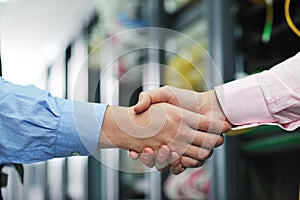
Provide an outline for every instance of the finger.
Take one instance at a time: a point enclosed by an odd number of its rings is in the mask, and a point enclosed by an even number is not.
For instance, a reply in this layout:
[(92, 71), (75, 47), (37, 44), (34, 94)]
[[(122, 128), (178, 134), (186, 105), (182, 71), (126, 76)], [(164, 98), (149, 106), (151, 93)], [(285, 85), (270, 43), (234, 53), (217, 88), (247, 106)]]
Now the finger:
[(150, 107), (151, 104), (162, 102), (172, 103), (173, 102), (169, 102), (172, 94), (171, 94), (170, 90), (167, 89), (167, 87), (162, 87), (160, 88), (147, 91), (141, 92), (139, 96), (139, 102), (134, 106), (134, 110), (136, 113), (140, 113), (146, 110)]
[(207, 159), (211, 156), (212, 152), (211, 152), (212, 150), (204, 148), (200, 148), (200, 147), (194, 145), (190, 145), (187, 149), (183, 154), (183, 156), (185, 156), (195, 159), (195, 160), (202, 161)]
[(222, 133), (225, 133), (231, 130), (232, 129), (232, 125), (227, 121), (222, 121), (224, 122), (223, 127)]
[(158, 170), (160, 171), (164, 171), (168, 168), (170, 160), (170, 150), (167, 145), (162, 145), (158, 151), (155, 161), (155, 165)]
[(141, 92), (139, 96), (139, 100), (137, 104), (133, 108), (136, 113), (140, 113), (148, 109), (150, 106), (152, 102), (151, 103), (151, 98), (148, 92)]
[(183, 172), (183, 171), (187, 168), (182, 166), (180, 157), (176, 152), (172, 152), (171, 155), (171, 159), (170, 170), (172, 174), (177, 175)]
[[(186, 141), (192, 145), (209, 149), (220, 146), (221, 145), (224, 143), (224, 137), (222, 134), (208, 133), (200, 131), (189, 129), (191, 130), (184, 130), (189, 134), (185, 135), (185, 137)], [(181, 152), (183, 152), (182, 150)]]
[(230, 131), (232, 128), (232, 124), (227, 121), (225, 121), (224, 124), (224, 132), (223, 130), (224, 133)]
[(198, 130), (207, 131), (211, 133), (222, 133), (226, 131), (228, 131), (228, 122), (226, 122), (222, 120), (214, 119), (210, 117), (208, 117), (204, 115), (199, 114), (186, 110), (183, 109), (182, 111), (183, 113), (182, 118), (183, 116), (183, 121), (188, 124), (191, 128)]
[(195, 134), (193, 139), (192, 144), (197, 145), (197, 146), (206, 148), (211, 149), (215, 147), (217, 147), (223, 144), (224, 142), (224, 137), (221, 133), (221, 135), (211, 133), (207, 133), (198, 131), (195, 131)]
[(128, 153), (129, 158), (131, 158), (133, 160), (137, 160), (139, 157), (139, 153), (135, 151), (131, 150), (129, 150)]
[(161, 172), (165, 172), (166, 171), (171, 167), (168, 165), (162, 168), (159, 168), (162, 166), (156, 166), (156, 169)]
[(181, 163), (182, 167), (187, 168), (197, 168), (203, 165), (204, 163), (204, 161), (203, 160), (199, 161), (201, 160), (197, 160), (187, 156), (181, 156)]
[(180, 165), (182, 167), (178, 168), (172, 168), (172, 166), (170, 170), (171, 172), (171, 173), (175, 175), (179, 175), (180, 174), (186, 170), (186, 167), (183, 167)]
[(154, 151), (149, 147), (148, 147), (144, 148), (144, 149), (140, 156), (140, 161), (146, 166), (150, 168), (154, 167), (155, 165), (155, 156)]

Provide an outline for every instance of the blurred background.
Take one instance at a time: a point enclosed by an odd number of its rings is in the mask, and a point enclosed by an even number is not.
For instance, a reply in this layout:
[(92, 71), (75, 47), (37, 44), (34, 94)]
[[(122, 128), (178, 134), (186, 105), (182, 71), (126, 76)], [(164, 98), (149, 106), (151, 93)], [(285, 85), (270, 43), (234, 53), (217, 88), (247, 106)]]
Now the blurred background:
[[(296, 54), (300, 48), (300, 39), (286, 19), (290, 16), (294, 25), (300, 29), (300, 1), (291, 0), (288, 12), (283, 8), (287, 0), (92, 0), (0, 0), (0, 39), (2, 72), (5, 79), (20, 85), (33, 84), (42, 89), (48, 90), (54, 96), (89, 102), (103, 102), (115, 105), (129, 106), (135, 104), (141, 91), (165, 85), (169, 85), (201, 91), (206, 91), (217, 85), (268, 69), (280, 62)], [(288, 133), (273, 127), (259, 127), (231, 133), (225, 136), (225, 144), (214, 151), (214, 155), (201, 168), (187, 170), (179, 176), (174, 176), (167, 172), (162, 173), (144, 168), (142, 164), (129, 160), (126, 151), (114, 150), (98, 152), (96, 156), (56, 159), (39, 163), (25, 165), (25, 181), (22, 186), (15, 170), (9, 166), (4, 169), (9, 175), (8, 186), (2, 189), (4, 199), (50, 199), (57, 200), (68, 199), (81, 200), (88, 199), (119, 200), (139, 199), (160, 200), (169, 199), (230, 200), (299, 199), (300, 167), (300, 134), (298, 130)], [(129, 37), (111, 37), (122, 32), (148, 27), (161, 27), (178, 33), (161, 37), (156, 33), (133, 32)], [(108, 67), (105, 58), (115, 55), (115, 51), (133, 49), (119, 56)], [(159, 50), (148, 48), (136, 49), (144, 44), (155, 45)], [(101, 163), (94, 157), (101, 158)], [(133, 173), (143, 171), (147, 173)]]

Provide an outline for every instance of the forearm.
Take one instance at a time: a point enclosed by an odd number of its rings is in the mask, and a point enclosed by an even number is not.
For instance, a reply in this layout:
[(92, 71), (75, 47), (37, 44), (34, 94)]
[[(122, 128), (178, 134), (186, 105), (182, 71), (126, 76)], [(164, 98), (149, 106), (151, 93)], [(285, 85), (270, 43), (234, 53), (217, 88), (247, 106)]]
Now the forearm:
[(117, 107), (108, 106), (105, 113), (102, 127), (101, 134), (99, 138), (98, 149), (113, 148), (121, 148), (121, 147), (125, 148), (124, 144), (122, 144), (122, 141), (126, 141), (126, 134), (124, 134), (118, 126), (113, 116), (113, 113), (116, 108)]
[(280, 125), (287, 130), (293, 130), (300, 126), (300, 89), (300, 83), (298, 75), (300, 72), (300, 52), (297, 55), (275, 66), (271, 69), (242, 79), (230, 82), (215, 88), (223, 110), (232, 124), (241, 125), (260, 123), (275, 123)]
[(0, 148), (1, 154), (0, 159), (0, 163), (28, 163), (42, 161), (50, 159), (54, 157), (65, 157), (75, 155), (89, 155), (95, 151), (97, 146), (103, 115), (106, 105), (102, 104), (96, 104), (76, 102), (64, 99), (53, 97), (47, 92), (34, 86), (22, 86), (13, 84), (0, 78), (0, 120), (1, 127)]

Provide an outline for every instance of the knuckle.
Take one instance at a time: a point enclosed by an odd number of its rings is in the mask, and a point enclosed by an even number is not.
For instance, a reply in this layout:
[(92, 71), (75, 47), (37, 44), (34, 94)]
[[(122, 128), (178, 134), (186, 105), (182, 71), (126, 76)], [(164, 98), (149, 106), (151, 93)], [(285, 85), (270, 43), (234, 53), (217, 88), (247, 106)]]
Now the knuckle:
[(205, 126), (206, 130), (209, 130), (211, 128), (212, 124), (212, 122), (208, 120), (207, 122), (206, 120)]
[(162, 93), (167, 94), (169, 94), (170, 90), (170, 86), (162, 86), (164, 87), (160, 87), (159, 89)]
[(210, 151), (209, 151), (205, 149), (201, 149), (200, 153), (199, 154), (199, 159), (201, 160), (205, 160), (209, 157)]
[(144, 90), (143, 93), (142, 91), (139, 95), (139, 98), (143, 98), (145, 94)]
[(211, 122), (209, 120), (205, 120), (201, 122), (200, 125), (201, 126), (203, 131), (208, 131), (208, 130), (210, 127), (211, 126)]
[(181, 112), (175, 112), (173, 115), (173, 120), (178, 123), (180, 123), (182, 120), (183, 119), (182, 114)]
[(205, 140), (206, 144), (205, 146), (209, 147), (213, 147), (216, 146), (217, 142), (218, 144), (218, 137), (214, 135), (210, 135), (212, 134), (208, 135), (207, 134), (206, 141)]
[(170, 91), (169, 90), (172, 88), (170, 87), (172, 86), (166, 85), (164, 86), (159, 89), (164, 90)]
[(175, 144), (171, 145), (173, 144), (171, 143), (177, 143), (179, 138), (178, 134), (178, 130), (175, 128), (171, 128), (169, 131), (170, 140), (168, 142), (169, 146), (170, 144), (172, 149), (177, 149), (175, 148), (173, 146), (174, 145), (176, 146)]

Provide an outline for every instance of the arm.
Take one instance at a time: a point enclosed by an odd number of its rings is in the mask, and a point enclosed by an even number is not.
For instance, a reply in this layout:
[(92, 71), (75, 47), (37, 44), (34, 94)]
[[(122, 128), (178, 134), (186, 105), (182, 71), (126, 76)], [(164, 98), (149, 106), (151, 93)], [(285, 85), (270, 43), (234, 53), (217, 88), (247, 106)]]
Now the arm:
[(299, 76), (300, 72), (300, 52), (298, 54), (266, 71), (238, 80), (227, 83), (216, 88), (216, 92), (222, 108), (224, 111), (229, 121), (236, 126), (240, 126), (250, 124), (258, 124), (271, 123), (276, 124), (287, 130), (293, 130), (300, 126), (300, 80)]
[(0, 159), (0, 164), (9, 163), (29, 163), (42, 161), (57, 157), (65, 157), (79, 154), (82, 155), (89, 155), (96, 151), (103, 117), (106, 108), (106, 104), (95, 104), (76, 102), (64, 99), (52, 97), (48, 92), (39, 89), (33, 86), (21, 86), (13, 84), (0, 78), (0, 125), (1, 129), (0, 146), (0, 150), (1, 154)]

